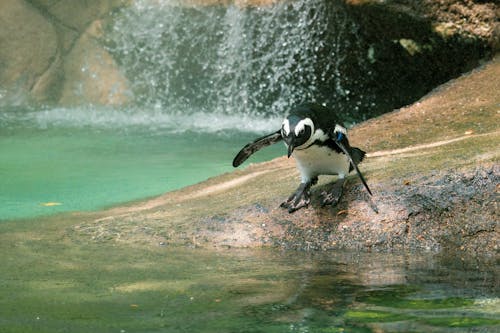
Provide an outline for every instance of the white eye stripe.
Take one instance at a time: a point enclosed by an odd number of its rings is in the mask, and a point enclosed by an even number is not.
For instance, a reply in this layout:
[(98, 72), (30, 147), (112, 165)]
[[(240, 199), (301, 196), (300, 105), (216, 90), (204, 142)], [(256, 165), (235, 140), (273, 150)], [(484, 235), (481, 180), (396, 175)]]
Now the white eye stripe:
[(287, 120), (286, 118), (283, 122), (282, 127), (283, 131), (286, 136), (288, 136), (290, 132), (290, 126), (288, 118)]
[(310, 127), (311, 128), (311, 132), (314, 132), (314, 125), (311, 119), (310, 118), (307, 118), (300, 120), (296, 126), (294, 131), (296, 136), (297, 136), (302, 132), (300, 131), (305, 131), (305, 127), (306, 125)]

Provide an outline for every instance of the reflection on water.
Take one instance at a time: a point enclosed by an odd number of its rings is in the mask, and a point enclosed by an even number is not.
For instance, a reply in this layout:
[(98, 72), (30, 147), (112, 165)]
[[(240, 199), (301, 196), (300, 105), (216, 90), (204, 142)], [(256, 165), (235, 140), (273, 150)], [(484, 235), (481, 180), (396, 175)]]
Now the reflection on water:
[[(0, 270), (0, 304), (2, 325), (13, 331), (55, 332), (69, 328), (71, 332), (275, 332), (451, 332), (491, 332), (500, 330), (500, 305), (498, 279), (494, 265), (460, 262), (459, 267), (448, 264), (445, 260), (429, 256), (384, 254), (332, 253), (318, 255), (293, 252), (280, 253), (244, 250), (221, 252), (161, 248), (150, 250), (140, 250), (118, 246), (88, 245), (80, 248), (58, 246), (47, 247), (37, 253), (25, 251), (20, 260), (9, 260)], [(63, 248), (67, 255), (58, 254)], [(27, 264), (35, 260), (39, 263)]]

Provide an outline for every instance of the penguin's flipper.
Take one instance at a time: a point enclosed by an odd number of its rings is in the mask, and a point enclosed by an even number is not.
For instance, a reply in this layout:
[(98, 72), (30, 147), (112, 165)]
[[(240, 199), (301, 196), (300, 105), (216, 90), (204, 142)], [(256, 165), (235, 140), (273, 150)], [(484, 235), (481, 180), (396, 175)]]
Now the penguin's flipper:
[[(357, 164), (363, 160), (365, 153), (361, 150), (357, 148), (352, 148), (350, 147), (347, 139), (346, 132), (344, 128), (340, 126), (336, 127), (334, 132), (335, 142), (348, 158), (352, 167), (356, 172), (369, 194), (372, 195), (372, 193), (365, 180), (361, 172), (357, 166)], [(351, 149), (352, 155), (350, 152)]]
[(282, 130), (278, 130), (278, 131), (268, 135), (259, 138), (248, 144), (241, 149), (234, 159), (232, 163), (233, 167), (237, 167), (243, 163), (247, 158), (257, 151), (265, 147), (275, 143), (282, 140), (281, 131)]
[(372, 195), (372, 193), (365, 180), (362, 174), (357, 165), (354, 161), (351, 155), (341, 141), (337, 141), (337, 144), (346, 155), (348, 158), (353, 168), (355, 169), (358, 176), (362, 182), (369, 194)]

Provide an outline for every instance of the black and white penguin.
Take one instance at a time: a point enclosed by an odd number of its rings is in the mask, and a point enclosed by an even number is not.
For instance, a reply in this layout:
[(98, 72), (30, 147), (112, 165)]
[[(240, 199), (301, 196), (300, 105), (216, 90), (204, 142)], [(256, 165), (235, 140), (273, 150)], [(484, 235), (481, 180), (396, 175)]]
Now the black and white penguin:
[(294, 156), (301, 178), (301, 183), (297, 189), (281, 206), (291, 213), (310, 204), (310, 189), (312, 185), (316, 184), (320, 175), (337, 175), (338, 179), (329, 192), (322, 192), (322, 205), (336, 205), (341, 197), (345, 177), (354, 169), (370, 195), (372, 194), (364, 178), (357, 165), (364, 159), (365, 152), (349, 145), (346, 128), (342, 126), (333, 112), (324, 106), (314, 103), (306, 103), (298, 106), (291, 110), (289, 115), (284, 119), (281, 129), (271, 134), (259, 138), (243, 147), (233, 160), (233, 166), (237, 167), (241, 164), (251, 155), (262, 148), (283, 140), (288, 150), (288, 157)]

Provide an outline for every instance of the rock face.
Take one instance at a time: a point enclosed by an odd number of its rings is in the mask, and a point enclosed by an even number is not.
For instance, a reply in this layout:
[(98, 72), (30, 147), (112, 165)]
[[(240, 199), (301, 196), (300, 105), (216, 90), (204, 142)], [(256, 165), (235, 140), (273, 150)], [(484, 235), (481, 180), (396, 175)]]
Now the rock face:
[[(30, 100), (45, 103), (55, 103), (61, 100), (65, 103), (80, 102), (79, 98), (84, 98), (86, 102), (102, 104), (117, 104), (126, 102), (128, 98), (125, 78), (121, 74), (115, 62), (98, 41), (95, 28), (99, 23), (102, 16), (127, 2), (120, 0), (92, 1), (47, 1), (8, 0), (0, 2), (0, 105), (11, 105), (22, 104)], [(86, 65), (90, 76), (107, 77), (107, 82), (87, 86), (81, 71)], [(82, 89), (75, 88), (76, 82), (84, 81)], [(85, 86), (93, 88), (85, 90)]]
[[(418, 99), (438, 85), (478, 66), (479, 60), (495, 52), (498, 24), (496, 20), (498, 8), (495, 4), (469, 0), (423, 0), (417, 1), (409, 0), (387, 1), (359, 0), (346, 0), (346, 9), (359, 26), (358, 34), (365, 44), (366, 55), (371, 63), (370, 73), (376, 78), (375, 86), (369, 88), (376, 96), (382, 96), (381, 100), (386, 102), (385, 109), (388, 110), (406, 105)], [(377, 102), (378, 106), (384, 102)]]
[[(129, 102), (132, 98), (127, 80), (115, 60), (101, 44), (102, 25), (113, 18), (106, 16), (115, 9), (128, 4), (134, 0), (75, 1), (69, 0), (4, 0), (0, 4), (0, 105), (23, 104), (26, 100), (44, 103), (61, 103), (65, 105), (86, 103), (112, 105), (120, 105)], [(347, 62), (340, 72), (353, 71), (359, 67), (358, 60), (367, 58), (372, 64), (370, 71), (361, 70), (358, 77), (370, 74), (378, 79), (368, 89), (388, 102), (377, 114), (407, 103), (420, 97), (435, 86), (476, 66), (479, 60), (488, 57), (499, 48), (500, 26), (497, 21), (498, 7), (494, 2), (466, 0), (377, 1), (373, 0), (338, 0), (345, 5), (346, 13), (353, 18), (360, 29), (355, 33), (367, 44), (360, 48), (360, 54), (350, 54), (351, 62)], [(180, 0), (176, 3), (189, 6), (206, 5), (268, 6), (281, 0)], [(328, 80), (319, 88), (320, 98), (334, 95), (333, 85)], [(328, 64), (318, 64), (317, 70), (333, 80), (339, 74), (332, 70), (327, 71)], [(354, 92), (358, 83), (353, 82), (344, 90)]]
[(270, 162), (254, 165), (157, 198), (91, 215), (76, 216), (82, 222), (68, 230), (68, 236), (78, 240), (131, 242), (209, 247), (273, 247), (309, 250), (338, 249), (357, 249), (369, 251), (419, 250), (430, 251), (465, 251), (475, 254), (494, 254), (498, 252), (498, 195), (500, 179), (499, 122), (500, 57), (474, 71), (440, 87), (415, 104), (360, 124), (351, 130), (350, 137), (353, 145), (365, 149), (370, 153), (360, 166), (374, 194), (370, 199), (355, 175), (348, 178), (343, 198), (336, 208), (320, 208), (318, 196), (322, 188), (330, 186), (327, 178), (314, 188), (311, 206), (292, 214), (278, 207), (298, 185), (298, 174), (292, 161), (285, 158), (279, 158)]
[(102, 33), (102, 21), (96, 20), (91, 24), (79, 38), (71, 50), (68, 54), (64, 63), (64, 72), (67, 78), (62, 88), (60, 103), (66, 105), (90, 103), (104, 105), (121, 105), (126, 103), (130, 97), (127, 80), (118, 68), (116, 62), (112, 57), (101, 45), (98, 40)]
[(18, 0), (8, 0), (0, 2), (0, 86), (10, 97), (10, 103), (16, 104), (16, 99), (21, 99), (23, 94), (28, 94), (34, 89), (36, 95), (42, 96), (51, 88), (39, 83), (40, 78), (50, 71), (57, 75), (58, 70), (53, 68), (59, 57), (58, 50), (58, 37), (55, 27), (47, 21), (45, 17), (37, 10), (24, 1)]

